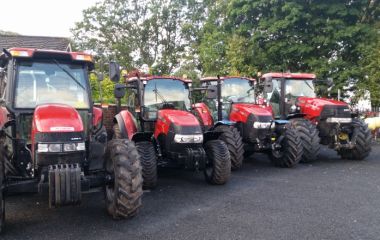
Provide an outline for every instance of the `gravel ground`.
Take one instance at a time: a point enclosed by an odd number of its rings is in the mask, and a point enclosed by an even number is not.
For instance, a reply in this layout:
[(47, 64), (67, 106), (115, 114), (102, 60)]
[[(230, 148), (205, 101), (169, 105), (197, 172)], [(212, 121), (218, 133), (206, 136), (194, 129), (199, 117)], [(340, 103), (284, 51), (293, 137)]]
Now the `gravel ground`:
[(13, 196), (7, 198), (6, 207), (7, 227), (0, 239), (182, 239), (346, 239), (380, 239), (380, 162), (378, 158), (380, 151), (380, 145), (376, 144), (367, 160), (363, 161), (354, 161), (340, 160), (336, 153), (328, 149), (323, 149), (320, 159), (312, 164), (302, 164), (293, 169), (284, 169), (273, 167), (265, 155), (257, 154), (246, 160), (243, 169), (233, 173), (230, 181), (225, 186), (212, 186), (206, 184), (201, 173), (196, 173), (173, 170), (160, 171), (159, 186), (153, 191), (145, 193), (143, 199), (144, 206), (137, 217), (124, 221), (114, 221), (105, 214), (103, 195), (97, 192), (84, 195), (82, 206), (48, 209), (46, 196), (31, 195)]

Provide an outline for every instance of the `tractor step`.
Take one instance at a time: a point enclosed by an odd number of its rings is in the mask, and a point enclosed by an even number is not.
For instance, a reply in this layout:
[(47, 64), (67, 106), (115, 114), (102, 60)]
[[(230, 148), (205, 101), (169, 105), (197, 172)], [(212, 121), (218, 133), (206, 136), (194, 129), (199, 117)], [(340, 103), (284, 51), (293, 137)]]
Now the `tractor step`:
[(56, 207), (66, 205), (73, 205), (81, 203), (81, 168), (79, 164), (59, 164), (57, 165), (50, 165), (48, 171), (49, 197), (49, 207)]

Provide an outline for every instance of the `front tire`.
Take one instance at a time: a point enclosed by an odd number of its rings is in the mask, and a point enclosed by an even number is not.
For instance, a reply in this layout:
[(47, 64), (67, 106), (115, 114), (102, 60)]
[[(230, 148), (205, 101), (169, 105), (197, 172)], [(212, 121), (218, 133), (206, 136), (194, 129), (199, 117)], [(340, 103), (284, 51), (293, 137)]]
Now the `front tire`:
[(220, 125), (215, 128), (215, 132), (220, 132), (219, 140), (222, 140), (227, 146), (230, 154), (231, 162), (231, 168), (232, 170), (236, 170), (242, 167), (244, 156), (244, 151), (242, 138), (237, 128), (225, 125)]
[(131, 142), (127, 140), (112, 140), (108, 143), (105, 155), (105, 170), (107, 175), (110, 180), (105, 186), (106, 206), (108, 213), (115, 219), (129, 218), (136, 215), (141, 206), (142, 188), (142, 178), (140, 160), (135, 145)]
[(142, 167), (143, 187), (145, 189), (154, 189), (157, 185), (157, 158), (155, 149), (153, 143), (148, 141), (143, 141), (141, 142), (137, 142), (136, 145), (137, 150), (140, 156), (140, 159)]
[(303, 149), (303, 153), (302, 157), (301, 162), (306, 163), (312, 162), (316, 160), (318, 157), (321, 149), (320, 142), (319, 132), (316, 126), (309, 121), (304, 119), (292, 119), (291, 121), (291, 125), (297, 130), (298, 134), (300, 137)]
[(225, 184), (228, 180), (230, 176), (231, 172), (231, 163), (230, 156), (227, 145), (223, 141), (219, 140), (211, 140), (205, 143), (205, 149), (207, 160), (206, 164), (206, 168), (204, 171), (205, 178), (208, 183), (216, 185), (221, 185)]
[(299, 163), (302, 158), (303, 150), (301, 140), (297, 132), (294, 128), (290, 127), (284, 131), (282, 140), (278, 149), (272, 149), (271, 156), (271, 160), (274, 165), (285, 168), (289, 168), (293, 167)]
[(359, 120), (354, 119), (353, 122), (356, 126), (353, 133), (352, 139), (356, 137), (355, 145), (353, 149), (342, 149), (338, 151), (338, 153), (341, 157), (342, 159), (357, 160), (364, 160), (369, 154), (371, 150), (371, 139), (372, 141), (371, 133), (366, 123), (360, 120)]

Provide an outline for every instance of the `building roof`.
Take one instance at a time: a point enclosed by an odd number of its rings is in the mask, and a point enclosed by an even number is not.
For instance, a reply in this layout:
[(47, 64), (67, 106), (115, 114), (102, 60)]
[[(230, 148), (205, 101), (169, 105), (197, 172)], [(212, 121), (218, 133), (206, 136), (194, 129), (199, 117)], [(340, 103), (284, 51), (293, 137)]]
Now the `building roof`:
[(61, 37), (53, 37), (35, 36), (11, 35), (13, 36), (7, 35), (0, 35), (0, 52), (3, 48), (7, 49), (15, 47), (32, 48), (45, 49), (65, 51), (71, 51), (70, 39)]

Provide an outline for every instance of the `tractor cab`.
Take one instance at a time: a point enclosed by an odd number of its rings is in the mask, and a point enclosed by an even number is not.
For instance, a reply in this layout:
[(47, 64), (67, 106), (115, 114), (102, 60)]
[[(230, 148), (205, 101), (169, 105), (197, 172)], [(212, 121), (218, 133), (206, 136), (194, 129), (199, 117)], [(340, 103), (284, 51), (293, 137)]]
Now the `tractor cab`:
[(278, 73), (269, 73), (262, 76), (262, 82), (267, 86), (263, 93), (266, 100), (271, 107), (273, 111), (275, 118), (280, 119), (284, 119), (288, 118), (289, 114), (293, 114), (300, 110), (299, 107), (297, 109), (297, 100), (301, 97), (316, 98), (314, 82), (317, 77), (313, 74), (300, 74)]
[[(190, 111), (189, 84), (191, 87), (191, 80), (173, 77), (151, 76), (149, 77), (137, 78), (136, 77), (130, 78), (127, 81), (129, 88), (131, 89), (128, 95), (127, 103), (128, 107), (135, 116), (141, 127), (144, 131), (148, 128), (152, 130), (153, 125), (148, 123), (155, 123), (161, 110)], [(137, 94), (139, 90), (142, 94)], [(140, 89), (138, 90), (138, 85)]]
[[(219, 79), (214, 77), (201, 78), (202, 87), (217, 86), (219, 80), (221, 85), (221, 90), (222, 120), (228, 121), (232, 109), (232, 105), (244, 105), (245, 103), (250, 104), (255, 104), (256, 102), (254, 87), (255, 80), (250, 78), (242, 77), (224, 77)], [(206, 103), (211, 110), (214, 121), (218, 120), (218, 102), (217, 97), (213, 99), (205, 99)]]

